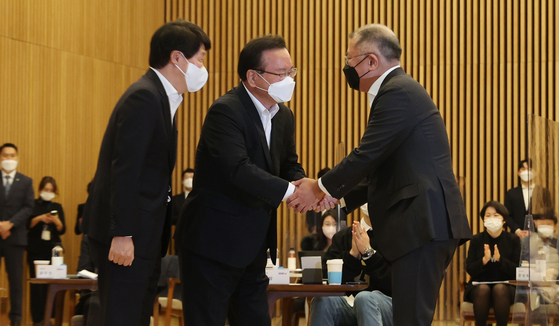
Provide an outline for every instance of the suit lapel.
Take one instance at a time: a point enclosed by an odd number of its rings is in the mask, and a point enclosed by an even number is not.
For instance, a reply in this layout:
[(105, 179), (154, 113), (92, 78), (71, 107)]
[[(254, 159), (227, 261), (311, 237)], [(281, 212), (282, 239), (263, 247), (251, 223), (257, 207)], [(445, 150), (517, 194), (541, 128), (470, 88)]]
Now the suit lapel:
[(282, 105), (281, 104), (279, 110), (272, 120), (271, 146), (271, 156), (273, 164), (272, 172), (275, 176), (279, 175), (282, 143), (284, 131), (284, 121), (282, 109)]
[(370, 122), (371, 117), (379, 97), (378, 95), (381, 93), (382, 87), (388, 83), (390, 79), (391, 79), (396, 76), (400, 75), (405, 74), (404, 70), (400, 67), (399, 67), (390, 72), (383, 81), (380, 87), (379, 88), (378, 92), (373, 101), (371, 105), (371, 109), (368, 122)]
[[(273, 165), (270, 150), (267, 143), (264, 130), (263, 128), (262, 121), (256, 108), (244, 86), (241, 81), (239, 86), (235, 90), (240, 99), (248, 113), (258, 133), (268, 166), (272, 171)], [(275, 137), (271, 137), (271, 145), (274, 138)], [(272, 134), (274, 131), (274, 127), (272, 127)]]

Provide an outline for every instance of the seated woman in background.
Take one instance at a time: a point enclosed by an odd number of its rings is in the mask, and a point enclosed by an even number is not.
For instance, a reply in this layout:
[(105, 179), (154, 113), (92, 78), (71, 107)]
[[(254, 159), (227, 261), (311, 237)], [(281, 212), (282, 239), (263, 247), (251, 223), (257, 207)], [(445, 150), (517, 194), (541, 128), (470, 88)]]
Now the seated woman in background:
[[(61, 205), (52, 201), (58, 193), (58, 189), (55, 179), (47, 176), (42, 179), (39, 185), (39, 198), (35, 200), (35, 204), (33, 212), (28, 221), (28, 233), (27, 260), (29, 267), (30, 278), (35, 278), (35, 271), (34, 260), (51, 260), (52, 249), (56, 244), (61, 243), (60, 235), (64, 234), (66, 229), (65, 224), (64, 213)], [(33, 325), (42, 325), (45, 309), (48, 285), (30, 284), (30, 303)]]
[(485, 231), (477, 234), (471, 240), (466, 263), (467, 273), (471, 276), (471, 280), (466, 289), (464, 300), (473, 303), (476, 325), (485, 325), (489, 314), (490, 307), (493, 307), (498, 326), (507, 325), (510, 309), (515, 297), (515, 286), (508, 284), (486, 284), (472, 285), (473, 280), (479, 282), (514, 280), (516, 276), (516, 269), (519, 265), (520, 254), (521, 250), (520, 240), (518, 236), (505, 230), (504, 222), (508, 219), (508, 212), (504, 205), (496, 201), (490, 201), (483, 206), (480, 215), (484, 221)]
[(335, 233), (338, 231), (337, 226), (337, 218), (338, 214), (337, 209), (331, 209), (323, 212), (320, 225), (317, 229), (317, 240), (314, 246), (314, 250), (319, 251), (325, 251), (329, 248), (332, 243), (332, 239)]

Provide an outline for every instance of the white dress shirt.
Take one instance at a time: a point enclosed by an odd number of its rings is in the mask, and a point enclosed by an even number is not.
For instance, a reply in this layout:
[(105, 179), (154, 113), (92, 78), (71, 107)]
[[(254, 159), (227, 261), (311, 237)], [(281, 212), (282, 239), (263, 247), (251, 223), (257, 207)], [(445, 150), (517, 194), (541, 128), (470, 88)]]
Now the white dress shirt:
[(533, 190), (535, 186), (535, 184), (531, 183), (530, 184), (529, 188), (523, 185), (522, 186), (522, 190), (524, 202), (526, 210), (528, 210), (530, 202), (533, 192)]
[(14, 170), (9, 173), (7, 173), (3, 170), (1, 170), (2, 174), (2, 180), (4, 187), (5, 187), (7, 183), (6, 176), (10, 175), (10, 183), (12, 186), (15, 179), (15, 176), (17, 172), (18, 171)]
[[(268, 148), (270, 148), (270, 144), (272, 125), (272, 120), (279, 110), (279, 105), (275, 104), (272, 108), (268, 109), (256, 98), (253, 95), (246, 87), (243, 82), (243, 86), (246, 90), (248, 94), (255, 106), (260, 117), (265, 133)], [(282, 200), (283, 201), (287, 200), (295, 191), (295, 186), (289, 182), (287, 190)]]
[(178, 92), (170, 82), (166, 79), (164, 75), (160, 73), (157, 69), (150, 67), (158, 76), (163, 85), (169, 100), (171, 117), (171, 124), (173, 123), (175, 114), (177, 110), (183, 99), (182, 95), (177, 93)]

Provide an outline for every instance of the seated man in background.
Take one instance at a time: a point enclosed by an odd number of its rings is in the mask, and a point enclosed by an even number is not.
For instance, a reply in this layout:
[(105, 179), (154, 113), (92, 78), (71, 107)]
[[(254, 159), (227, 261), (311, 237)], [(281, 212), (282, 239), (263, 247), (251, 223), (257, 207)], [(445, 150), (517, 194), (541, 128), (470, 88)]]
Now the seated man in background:
[[(332, 244), (327, 251), (325, 260), (332, 259), (343, 259), (342, 284), (357, 280), (369, 283), (369, 287), (353, 296), (345, 297), (338, 296), (326, 297), (315, 297), (312, 302), (310, 320), (310, 326), (344, 326), (357, 325), (361, 326), (374, 325), (392, 325), (393, 316), (392, 309), (391, 287), (392, 281), (390, 268), (383, 256), (372, 248), (374, 243), (373, 234), (368, 215), (364, 215), (360, 222), (354, 222), (352, 226), (344, 229), (334, 235)], [(368, 213), (365, 204), (363, 210)]]
[(183, 192), (172, 197), (171, 204), (172, 202), (172, 225), (176, 225), (178, 220), (179, 213), (186, 198), (192, 189), (193, 178), (194, 174), (194, 169), (188, 168), (183, 171), (182, 176)]

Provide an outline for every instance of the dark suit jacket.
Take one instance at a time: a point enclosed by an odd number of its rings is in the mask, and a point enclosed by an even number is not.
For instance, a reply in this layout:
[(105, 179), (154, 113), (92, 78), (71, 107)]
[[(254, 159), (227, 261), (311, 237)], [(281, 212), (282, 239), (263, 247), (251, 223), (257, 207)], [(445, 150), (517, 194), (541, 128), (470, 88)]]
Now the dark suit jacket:
[[(541, 198), (541, 202), (534, 206), (543, 207), (551, 207), (552, 203), (551, 196), (549, 190), (540, 186), (536, 185), (532, 193), (532, 198), (530, 201), (528, 211), (526, 209), (521, 185), (507, 191), (504, 204), (508, 211), (509, 215), (507, 222), (508, 226), (513, 233), (518, 229), (524, 230), (525, 217), (533, 207), (532, 202), (533, 198)], [(533, 214), (538, 212), (532, 212)]]
[[(322, 183), (333, 197), (342, 198), (364, 179), (368, 182), (367, 200), (372, 224), (379, 249), (388, 260), (392, 261), (413, 250), (433, 240), (456, 239), (470, 239), (471, 235), (462, 198), (453, 171), (448, 139), (444, 123), (437, 108), (424, 88), (398, 67), (385, 78), (373, 102), (367, 127), (358, 148), (354, 149), (342, 162), (322, 177)], [(364, 190), (360, 196), (345, 198), (349, 209), (355, 209), (365, 202)]]
[(82, 229), (89, 237), (109, 245), (113, 236), (133, 236), (136, 254), (140, 256), (161, 242), (161, 251), (165, 252), (170, 239), (170, 217), (171, 209), (167, 209), (167, 204), (171, 194), (171, 178), (176, 156), (176, 129), (171, 119), (169, 102), (164, 87), (154, 71), (148, 68), (147, 73), (130, 86), (118, 102), (110, 118), (101, 146), (97, 169), (85, 207)]
[(287, 189), (289, 181), (297, 180), (305, 176), (295, 150), (293, 113), (283, 103), (272, 121), (271, 145), (268, 149), (261, 118), (242, 83), (213, 102), (206, 116), (197, 150), (193, 188), (183, 206), (175, 235), (181, 250), (187, 250), (234, 267), (244, 267), (254, 260), (257, 254), (264, 246), (266, 240), (272, 254), (275, 258), (277, 237), (276, 222), (276, 209), (280, 204)]
[(27, 245), (27, 221), (33, 210), (34, 204), (34, 192), (32, 186), (32, 179), (18, 172), (17, 172), (10, 188), (10, 190), (7, 199), (5, 195), (5, 189), (2, 182), (0, 180), (0, 221), (10, 220), (14, 224), (11, 230), (10, 229), (11, 234), (8, 238), (4, 240), (0, 237), (0, 241), (13, 245), (23, 246)]
[(176, 225), (179, 217), (180, 210), (182, 207), (185, 201), (185, 192), (180, 193), (180, 194), (173, 196), (171, 201), (172, 205), (172, 225)]

